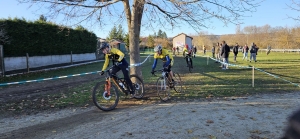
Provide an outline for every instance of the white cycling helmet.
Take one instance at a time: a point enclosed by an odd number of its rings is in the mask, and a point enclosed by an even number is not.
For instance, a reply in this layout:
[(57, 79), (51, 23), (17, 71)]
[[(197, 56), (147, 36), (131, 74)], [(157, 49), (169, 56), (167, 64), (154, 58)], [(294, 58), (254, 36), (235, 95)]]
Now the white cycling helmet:
[(162, 46), (159, 45), (154, 48), (154, 52), (157, 52), (162, 50)]

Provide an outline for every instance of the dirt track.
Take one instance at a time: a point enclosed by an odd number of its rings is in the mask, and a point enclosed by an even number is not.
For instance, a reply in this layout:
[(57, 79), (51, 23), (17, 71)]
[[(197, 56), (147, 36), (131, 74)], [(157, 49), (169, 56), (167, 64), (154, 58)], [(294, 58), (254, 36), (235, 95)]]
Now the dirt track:
[[(215, 138), (230, 139), (250, 138), (255, 139), (268, 138), (270, 139), (279, 138), (282, 134), (287, 122), (286, 118), (299, 107), (300, 92), (281, 95), (272, 94), (239, 98), (215, 99), (209, 101), (200, 99), (181, 102), (177, 101), (166, 103), (140, 104), (139, 101), (120, 102), (125, 105), (118, 105), (117, 109), (109, 112), (104, 112), (99, 110), (95, 107), (65, 109), (60, 111), (40, 113), (36, 115), (0, 119), (0, 138), (22, 138), (26, 139), (53, 138), (197, 138), (201, 139), (204, 138), (211, 139)], [(127, 102), (131, 105), (126, 105)]]

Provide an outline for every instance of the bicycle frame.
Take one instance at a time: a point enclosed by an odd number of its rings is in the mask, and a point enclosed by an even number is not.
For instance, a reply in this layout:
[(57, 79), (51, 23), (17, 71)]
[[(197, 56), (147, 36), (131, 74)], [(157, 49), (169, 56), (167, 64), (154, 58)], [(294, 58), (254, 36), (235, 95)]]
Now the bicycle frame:
[[(125, 93), (125, 89), (127, 89), (127, 85), (126, 82), (122, 82), (120, 81), (124, 78), (120, 78), (116, 75), (114, 75), (109, 71), (113, 66), (109, 68), (106, 72), (107, 72), (106, 81), (105, 90), (111, 90), (110, 89), (111, 85), (111, 81), (117, 86), (118, 90), (124, 93)], [(124, 86), (120, 86), (120, 84), (118, 83), (122, 83), (123, 85)], [(108, 95), (110, 95), (110, 92), (108, 91)]]
[(191, 57), (190, 55), (187, 55), (184, 57), (188, 59), (188, 63), (190, 61)]
[[(127, 96), (129, 92), (129, 88), (128, 84), (124, 81), (124, 78), (120, 78), (116, 75), (111, 73), (111, 67), (110, 68), (104, 72), (107, 72), (105, 76), (105, 80), (103, 82), (103, 80), (99, 82), (94, 86), (92, 95), (93, 101), (94, 104), (100, 109), (104, 111), (109, 111), (114, 109), (118, 104), (119, 100), (121, 96), (119, 91), (123, 92)], [(144, 93), (144, 85), (142, 80), (136, 75), (130, 75), (130, 80), (132, 81), (133, 79), (134, 94), (130, 96), (132, 97), (130, 98), (140, 99), (143, 97)]]
[(168, 72), (162, 71), (162, 75), (161, 78), (163, 78), (163, 82), (161, 82), (161, 89), (166, 89), (166, 80)]
[[(161, 82), (161, 90), (162, 88), (166, 89), (166, 83), (170, 84), (169, 78), (169, 74), (168, 76), (169, 72), (165, 71), (162, 69), (156, 71), (154, 72), (160, 71), (163, 73), (161, 75), (163, 76), (159, 77), (163, 79), (163, 82)], [(168, 81), (166, 81), (166, 79), (167, 77)]]

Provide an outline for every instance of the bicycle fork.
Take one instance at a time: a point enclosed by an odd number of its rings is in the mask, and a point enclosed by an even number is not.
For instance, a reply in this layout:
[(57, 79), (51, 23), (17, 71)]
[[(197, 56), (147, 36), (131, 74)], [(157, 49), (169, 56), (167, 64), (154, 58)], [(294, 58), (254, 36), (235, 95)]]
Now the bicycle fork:
[(106, 92), (105, 97), (109, 97), (110, 95), (110, 91), (111, 85), (110, 78), (107, 78), (106, 81), (105, 86), (105, 90)]
[(167, 78), (163, 77), (162, 76), (163, 80), (161, 80), (161, 90), (166, 90), (166, 79)]

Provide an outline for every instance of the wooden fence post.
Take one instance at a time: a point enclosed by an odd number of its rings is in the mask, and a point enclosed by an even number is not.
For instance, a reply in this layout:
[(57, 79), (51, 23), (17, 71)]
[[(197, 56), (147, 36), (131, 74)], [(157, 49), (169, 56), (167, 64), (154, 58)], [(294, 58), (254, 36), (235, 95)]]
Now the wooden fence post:
[(209, 63), (209, 56), (207, 54), (207, 66)]
[(252, 70), (252, 87), (254, 87), (254, 71), (255, 69), (253, 65)]

